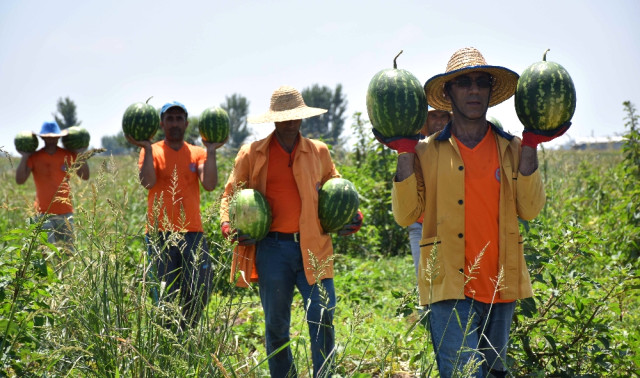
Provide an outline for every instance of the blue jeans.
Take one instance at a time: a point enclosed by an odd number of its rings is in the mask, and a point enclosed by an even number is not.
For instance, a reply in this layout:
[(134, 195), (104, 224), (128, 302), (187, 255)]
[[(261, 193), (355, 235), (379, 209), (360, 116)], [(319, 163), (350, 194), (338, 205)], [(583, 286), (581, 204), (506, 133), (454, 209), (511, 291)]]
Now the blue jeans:
[(151, 294), (156, 303), (162, 298), (167, 301), (174, 300), (179, 292), (183, 318), (180, 322), (181, 330), (197, 324), (203, 310), (207, 305), (212, 289), (213, 270), (212, 261), (206, 240), (201, 232), (172, 233), (168, 232), (160, 232), (152, 235), (147, 234), (146, 239), (150, 258), (152, 262), (151, 277), (157, 281), (166, 283), (166, 294), (161, 296), (157, 287), (152, 287)]
[(420, 247), (419, 245), (422, 237), (422, 223), (415, 222), (407, 227), (409, 235), (410, 247), (414, 265), (416, 277), (417, 280), (419, 276)]
[(506, 354), (509, 338), (509, 332), (515, 308), (515, 302), (487, 304), (467, 298), (463, 300), (447, 300), (434, 303), (429, 305), (429, 326), (439, 372), (441, 377), (450, 377), (458, 374), (471, 359), (480, 365), (474, 377), (485, 377), (490, 373), (500, 377), (506, 370)]
[[(320, 286), (316, 284), (308, 284), (305, 274), (299, 242), (278, 240), (267, 237), (259, 242), (257, 246), (256, 267), (259, 278), (259, 289), (262, 306), (265, 314), (265, 327), (266, 349), (268, 356), (290, 341), (291, 308), (295, 286), (299, 290), (303, 299), (309, 331), (314, 377), (325, 376), (332, 370), (333, 360), (334, 338), (333, 317), (336, 300), (333, 279), (323, 279)], [(271, 377), (293, 377), (297, 375), (290, 347), (288, 345), (268, 360)]]

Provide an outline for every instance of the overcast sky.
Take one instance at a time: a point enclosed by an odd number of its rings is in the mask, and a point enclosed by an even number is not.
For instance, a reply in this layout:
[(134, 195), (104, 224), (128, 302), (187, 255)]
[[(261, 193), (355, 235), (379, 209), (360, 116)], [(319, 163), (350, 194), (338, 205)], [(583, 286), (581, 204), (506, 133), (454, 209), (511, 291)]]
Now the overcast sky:
[[(0, 146), (16, 156), (12, 138), (21, 130), (39, 131), (42, 122), (52, 120), (59, 97), (69, 97), (77, 104), (77, 116), (92, 135), (91, 145), (99, 148), (102, 135), (115, 135), (121, 128), (121, 116), (128, 105), (152, 97), (150, 103), (156, 107), (174, 99), (185, 103), (191, 115), (199, 115), (205, 108), (220, 104), (232, 93), (242, 94), (250, 101), (250, 116), (266, 112), (272, 91), (284, 83), (300, 89), (316, 84), (332, 87), (342, 83), (348, 102), (349, 118), (355, 112), (366, 114), (365, 96), (369, 81), (378, 70), (391, 67), (394, 55), (403, 50), (397, 65), (412, 72), (422, 82), (445, 71), (447, 61), (456, 49), (473, 45), (481, 51), (489, 64), (505, 66), (519, 73), (540, 58), (549, 47), (547, 59), (562, 64), (573, 78), (577, 91), (577, 107), (569, 137), (608, 136), (624, 133), (623, 101), (629, 100), (640, 107), (640, 1), (549, 0), (527, 1), (331, 1), (138, 1), (59, 1), (0, 0), (0, 111), (3, 120)], [(520, 136), (522, 128), (511, 100), (488, 110), (511, 132)], [(264, 136), (273, 125), (253, 125), (251, 140)]]

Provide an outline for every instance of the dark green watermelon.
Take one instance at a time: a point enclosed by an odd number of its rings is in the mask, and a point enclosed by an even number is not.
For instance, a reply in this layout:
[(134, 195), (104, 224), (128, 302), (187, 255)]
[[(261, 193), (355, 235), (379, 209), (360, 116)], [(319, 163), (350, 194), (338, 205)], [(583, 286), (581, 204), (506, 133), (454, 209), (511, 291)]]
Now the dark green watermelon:
[(38, 138), (33, 132), (29, 131), (22, 131), (17, 134), (14, 139), (14, 144), (17, 151), (22, 152), (26, 152), (28, 153), (36, 151), (39, 144)]
[(373, 127), (385, 137), (404, 136), (414, 136), (420, 131), (426, 120), (428, 111), (426, 98), (423, 87), (416, 77), (407, 70), (397, 69), (396, 59), (400, 54), (394, 60), (393, 69), (384, 69), (375, 74), (368, 85), (366, 104), (368, 115)]
[(326, 233), (335, 232), (341, 229), (345, 224), (349, 223), (358, 210), (359, 206), (359, 197), (356, 189), (353, 183), (346, 179), (342, 178), (332, 178), (325, 182), (319, 191), (318, 208), (318, 216), (323, 229)]
[(523, 71), (518, 81), (515, 96), (515, 108), (518, 117), (526, 129), (549, 130), (554, 129), (571, 120), (576, 108), (576, 91), (573, 81), (566, 69), (557, 63), (545, 61), (548, 50), (544, 53), (542, 62), (534, 63)]
[(207, 142), (218, 143), (224, 142), (229, 135), (229, 117), (226, 111), (219, 107), (211, 107), (204, 110), (200, 117), (198, 124), (199, 132), (203, 140)]
[(138, 141), (150, 140), (156, 133), (158, 129), (160, 121), (159, 112), (152, 105), (148, 104), (149, 99), (147, 102), (140, 102), (130, 105), (125, 111), (122, 121), (122, 127), (124, 134), (129, 136)]
[(90, 139), (90, 135), (88, 131), (84, 128), (79, 126), (72, 126), (67, 128), (68, 134), (62, 137), (61, 140), (64, 148), (71, 151), (87, 148), (89, 145)]
[(232, 228), (238, 231), (239, 234), (246, 234), (257, 241), (263, 239), (269, 231), (272, 219), (270, 206), (267, 200), (259, 191), (252, 189), (242, 189), (234, 194), (229, 204), (229, 217)]

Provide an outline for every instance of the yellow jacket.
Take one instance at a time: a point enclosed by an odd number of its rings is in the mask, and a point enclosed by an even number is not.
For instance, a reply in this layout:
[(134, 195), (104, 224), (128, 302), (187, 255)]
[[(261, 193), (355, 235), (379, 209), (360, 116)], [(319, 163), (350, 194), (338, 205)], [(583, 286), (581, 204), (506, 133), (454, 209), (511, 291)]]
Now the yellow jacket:
[[(420, 142), (416, 148), (416, 154), (414, 174), (401, 182), (394, 182), (392, 192), (392, 207), (395, 220), (401, 226), (409, 226), (424, 212), (421, 242), (420, 273), (418, 284), (421, 305), (425, 305), (443, 300), (464, 298), (465, 231), (464, 192), (464, 165), (457, 144), (452, 136), (449, 123), (442, 131), (431, 136), (424, 142)], [(503, 289), (499, 291), (499, 298), (515, 300), (532, 296), (531, 282), (524, 257), (522, 239), (519, 231), (518, 218), (529, 220), (538, 215), (545, 202), (544, 187), (538, 170), (526, 177), (518, 172), (520, 156), (520, 140), (497, 128), (491, 127), (499, 149), (500, 169), (499, 250), (500, 267), (504, 269)]]
[[(293, 163), (293, 172), (302, 203), (300, 218), (300, 243), (307, 282), (313, 285), (316, 281), (316, 273), (311, 264), (309, 251), (319, 261), (319, 279), (332, 278), (334, 274), (332, 257), (333, 253), (331, 236), (323, 232), (318, 216), (318, 191), (324, 182), (331, 178), (340, 176), (333, 163), (327, 146), (319, 141), (306, 138), (301, 136), (299, 140)], [(228, 203), (233, 194), (234, 189), (251, 188), (265, 194), (267, 180), (269, 145), (274, 133), (271, 133), (267, 138), (242, 146), (236, 157), (234, 168), (226, 184), (220, 208), (220, 218), (221, 222), (229, 221), (228, 208)], [(251, 282), (257, 282), (257, 274), (254, 270), (256, 246), (237, 246), (234, 252), (231, 270), (231, 280), (238, 286), (246, 287)]]

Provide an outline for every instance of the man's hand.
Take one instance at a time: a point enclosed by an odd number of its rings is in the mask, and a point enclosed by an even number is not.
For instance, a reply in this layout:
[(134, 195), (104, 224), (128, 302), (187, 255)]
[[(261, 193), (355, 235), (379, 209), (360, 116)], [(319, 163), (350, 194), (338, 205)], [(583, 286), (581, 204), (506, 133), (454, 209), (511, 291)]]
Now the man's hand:
[(256, 240), (252, 238), (246, 234), (242, 234), (241, 231), (236, 230), (232, 230), (229, 222), (223, 222), (221, 226), (221, 230), (223, 237), (229, 241), (229, 242), (233, 243), (237, 242), (238, 245), (245, 246), (252, 245), (256, 244)]
[(150, 148), (152, 142), (149, 140), (138, 141), (128, 135), (125, 135), (125, 137), (129, 143), (142, 148)]
[(371, 128), (376, 139), (381, 143), (391, 149), (396, 151), (400, 154), (401, 153), (415, 153), (415, 147), (420, 139), (420, 133), (413, 136), (405, 137), (385, 137), (380, 134), (375, 128)]
[(546, 130), (524, 129), (522, 136), (522, 141), (521, 145), (530, 147), (534, 149), (541, 143), (550, 141), (564, 134), (568, 130), (571, 125), (571, 122), (566, 122), (566, 123), (554, 129), (550, 130)]
[(210, 151), (214, 151), (221, 147), (228, 141), (229, 137), (228, 135), (227, 137), (223, 142), (217, 143), (212, 142), (208, 142), (203, 139), (202, 140), (203, 145), (208, 152)]
[(353, 217), (350, 222), (345, 225), (337, 232), (339, 236), (347, 236), (355, 233), (359, 231), (362, 225), (363, 221), (363, 214), (359, 209)]

